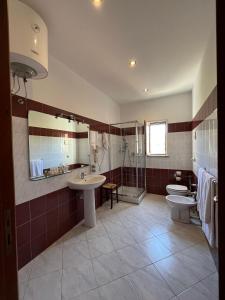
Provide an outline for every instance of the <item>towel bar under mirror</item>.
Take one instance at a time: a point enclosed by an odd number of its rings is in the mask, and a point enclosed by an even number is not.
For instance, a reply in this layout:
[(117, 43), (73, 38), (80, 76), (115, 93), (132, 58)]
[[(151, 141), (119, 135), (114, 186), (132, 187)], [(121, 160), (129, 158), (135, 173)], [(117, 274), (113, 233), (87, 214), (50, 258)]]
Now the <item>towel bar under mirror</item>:
[(75, 116), (63, 114), (52, 115), (35, 111), (29, 111), (28, 116), (29, 155), (29, 161), (30, 179), (35, 181), (69, 173), (74, 169), (85, 167), (89, 165), (89, 125), (77, 120)]

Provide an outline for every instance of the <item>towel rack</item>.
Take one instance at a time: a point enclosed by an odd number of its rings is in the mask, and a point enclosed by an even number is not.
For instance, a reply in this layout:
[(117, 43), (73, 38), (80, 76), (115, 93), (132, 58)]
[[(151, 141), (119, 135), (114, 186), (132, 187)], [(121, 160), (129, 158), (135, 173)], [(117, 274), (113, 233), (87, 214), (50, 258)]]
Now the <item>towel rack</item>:
[(215, 202), (217, 203), (218, 201), (218, 190), (217, 192), (218, 188), (218, 183), (216, 179), (213, 179), (212, 181), (213, 187), (214, 201)]
[[(218, 190), (218, 183), (216, 178), (215, 177), (212, 181), (212, 182), (214, 186), (213, 191), (214, 189), (214, 202), (218, 202), (218, 193), (217, 188)], [(211, 174), (207, 171), (206, 167), (204, 167), (204, 169), (207, 173)]]

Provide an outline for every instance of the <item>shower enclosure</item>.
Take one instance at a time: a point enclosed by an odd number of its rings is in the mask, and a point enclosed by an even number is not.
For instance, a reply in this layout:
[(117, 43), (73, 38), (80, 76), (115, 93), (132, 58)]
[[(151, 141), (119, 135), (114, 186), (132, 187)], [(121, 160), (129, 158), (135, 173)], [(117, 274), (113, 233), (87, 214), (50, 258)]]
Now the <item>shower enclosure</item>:
[(146, 164), (145, 153), (145, 129), (143, 124), (141, 124), (137, 121), (129, 121), (129, 122), (110, 124), (110, 161), (111, 179), (119, 185), (119, 199), (123, 201), (135, 203), (137, 204), (140, 203), (145, 193), (146, 188), (145, 179)]

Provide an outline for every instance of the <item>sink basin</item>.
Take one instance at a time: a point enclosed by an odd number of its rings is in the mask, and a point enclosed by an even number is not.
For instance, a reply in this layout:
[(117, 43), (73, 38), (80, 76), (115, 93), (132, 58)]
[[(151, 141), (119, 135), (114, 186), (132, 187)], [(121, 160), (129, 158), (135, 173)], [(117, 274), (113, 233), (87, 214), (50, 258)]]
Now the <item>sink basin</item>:
[(68, 180), (68, 185), (70, 189), (83, 190), (89, 190), (94, 189), (98, 187), (104, 183), (106, 179), (106, 177), (102, 175), (87, 175), (83, 178), (85, 179), (76, 178), (72, 179), (69, 181)]
[(95, 189), (100, 186), (105, 182), (106, 178), (105, 176), (101, 175), (88, 175), (83, 178), (85, 179), (75, 178), (68, 181), (68, 185), (70, 189), (81, 190), (85, 191), (84, 192), (84, 222), (87, 227), (94, 227), (96, 224), (95, 202)]

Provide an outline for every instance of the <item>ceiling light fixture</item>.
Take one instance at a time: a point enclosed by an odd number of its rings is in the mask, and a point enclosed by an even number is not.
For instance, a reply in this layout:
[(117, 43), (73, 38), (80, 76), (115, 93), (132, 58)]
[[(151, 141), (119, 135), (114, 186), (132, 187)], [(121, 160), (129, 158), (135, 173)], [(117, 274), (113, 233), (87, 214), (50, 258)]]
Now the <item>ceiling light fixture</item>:
[(92, 0), (92, 4), (97, 8), (100, 8), (102, 5), (103, 4), (103, 0)]
[(135, 59), (130, 59), (129, 62), (129, 66), (130, 68), (134, 68), (135, 67), (137, 63)]
[(149, 90), (150, 89), (146, 88), (144, 90), (145, 93), (149, 92)]

